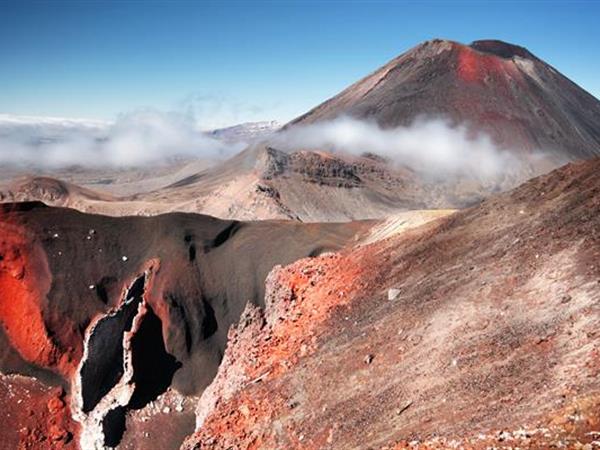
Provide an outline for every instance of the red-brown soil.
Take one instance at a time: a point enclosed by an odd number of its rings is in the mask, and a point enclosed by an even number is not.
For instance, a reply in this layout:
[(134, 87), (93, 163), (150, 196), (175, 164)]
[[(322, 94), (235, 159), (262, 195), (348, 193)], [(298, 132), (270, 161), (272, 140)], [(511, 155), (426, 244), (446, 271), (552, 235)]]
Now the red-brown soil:
[(49, 387), (33, 378), (12, 375), (8, 376), (0, 375), (0, 448), (5, 449), (33, 450), (44, 449), (70, 449), (74, 450), (78, 448), (77, 441), (78, 426), (72, 421), (67, 400), (63, 389), (59, 387)]

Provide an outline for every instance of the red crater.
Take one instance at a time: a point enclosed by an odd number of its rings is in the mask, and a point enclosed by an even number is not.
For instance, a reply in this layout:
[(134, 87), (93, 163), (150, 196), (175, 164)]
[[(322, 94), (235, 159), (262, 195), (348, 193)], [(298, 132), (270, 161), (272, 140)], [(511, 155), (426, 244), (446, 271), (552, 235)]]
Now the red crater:
[(458, 46), (457, 61), (458, 59), (457, 74), (461, 80), (467, 82), (476, 82), (483, 83), (490, 77), (500, 77), (506, 75), (513, 77), (519, 73), (515, 70), (511, 61), (492, 54), (485, 54), (466, 46), (461, 46)]
[(11, 344), (25, 361), (57, 372), (66, 377), (73, 371), (74, 366), (70, 352), (63, 353), (50, 338), (42, 316), (42, 306), (46, 300), (46, 295), (49, 290), (51, 279), (44, 251), (28, 237), (25, 229), (15, 219), (13, 215), (4, 212), (0, 217), (0, 322)]

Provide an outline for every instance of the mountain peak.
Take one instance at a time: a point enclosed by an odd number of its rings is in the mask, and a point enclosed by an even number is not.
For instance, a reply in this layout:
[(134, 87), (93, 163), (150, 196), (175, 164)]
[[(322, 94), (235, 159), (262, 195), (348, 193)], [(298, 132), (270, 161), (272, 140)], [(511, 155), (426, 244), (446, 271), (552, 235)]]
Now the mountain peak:
[(432, 49), (437, 52), (454, 49), (463, 50), (469, 48), (478, 52), (503, 58), (504, 59), (510, 59), (516, 56), (528, 59), (538, 59), (524, 47), (496, 39), (489, 39), (477, 40), (468, 45), (463, 44), (459, 42), (447, 39), (436, 38), (422, 42), (413, 49), (417, 50)]
[(480, 52), (498, 56), (505, 59), (510, 59), (516, 56), (527, 59), (535, 59), (535, 56), (526, 49), (526, 48), (499, 40), (488, 39), (490, 40), (478, 40), (473, 42), (468, 46)]
[(383, 128), (409, 126), (418, 118), (444, 118), (453, 123), (466, 124), (476, 133), (484, 132), (499, 146), (526, 154), (541, 150), (562, 161), (600, 154), (600, 102), (556, 70), (523, 47), (498, 40), (478, 40), (468, 45), (445, 39), (434, 39), (422, 43), (402, 54), (330, 99), (291, 122), (290, 126), (331, 120), (344, 115), (376, 122)]

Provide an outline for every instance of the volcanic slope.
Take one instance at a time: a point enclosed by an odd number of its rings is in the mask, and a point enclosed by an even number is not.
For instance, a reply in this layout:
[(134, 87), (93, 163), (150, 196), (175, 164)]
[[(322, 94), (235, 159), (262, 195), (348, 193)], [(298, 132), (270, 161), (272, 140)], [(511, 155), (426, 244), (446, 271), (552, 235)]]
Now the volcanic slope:
[(298, 448), (307, 449), (588, 448), (597, 448), (600, 426), (600, 203), (599, 159), (571, 164), (530, 181), (509, 192), (491, 197), (479, 205), (375, 243), (273, 269), (268, 278), (264, 309), (249, 305), (237, 327), (232, 329), (224, 360), (214, 381), (204, 393), (197, 408), (197, 432), (187, 440), (184, 449), (249, 449)]
[(481, 192), (476, 184), (468, 182), (457, 182), (457, 188), (453, 191), (444, 190), (442, 185), (422, 182), (411, 170), (391, 165), (385, 160), (374, 155), (367, 155), (360, 157), (316, 151), (302, 151), (287, 153), (261, 143), (249, 148), (225, 163), (212, 169), (188, 178), (166, 188), (142, 196), (147, 203), (164, 203), (169, 199), (185, 209), (197, 209), (219, 217), (240, 217), (244, 219), (281, 218), (310, 222), (341, 221), (386, 217), (400, 211), (464, 206), (481, 200)]
[(471, 124), (476, 130), (485, 132), (501, 145), (519, 151), (541, 150), (554, 156), (560, 161), (587, 158), (600, 154), (600, 101), (523, 47), (496, 40), (478, 40), (467, 46), (456, 42), (438, 39), (425, 42), (406, 52), (343, 91), (290, 123), (287, 127), (331, 120), (343, 115), (374, 120), (385, 128), (410, 125), (419, 116), (444, 117), (455, 123)]
[(371, 222), (336, 224), (303, 224), (296, 222), (251, 222), (223, 221), (207, 216), (180, 213), (149, 217), (113, 217), (85, 214), (70, 209), (47, 207), (39, 203), (4, 204), (0, 221), (0, 371), (0, 434), (5, 442), (19, 442), (22, 448), (101, 448), (122, 442), (122, 448), (175, 449), (193, 429), (193, 400), (213, 378), (225, 349), (228, 327), (238, 320), (247, 302), (263, 305), (265, 277), (273, 266), (339, 249), (369, 234)]

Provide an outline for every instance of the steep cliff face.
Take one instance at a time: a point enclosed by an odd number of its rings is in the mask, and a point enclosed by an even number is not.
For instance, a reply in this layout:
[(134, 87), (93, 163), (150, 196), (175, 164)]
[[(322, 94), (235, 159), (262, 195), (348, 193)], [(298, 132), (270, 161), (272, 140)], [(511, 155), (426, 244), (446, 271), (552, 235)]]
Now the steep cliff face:
[(216, 379), (201, 397), (197, 410), (197, 431), (183, 446), (187, 449), (260, 449), (283, 448), (326, 449), (373, 448), (550, 448), (554, 446), (571, 448), (595, 442), (600, 421), (600, 337), (597, 332), (600, 322), (600, 184), (597, 177), (600, 159), (567, 166), (486, 201), (477, 206), (383, 240), (334, 255), (325, 255), (274, 269), (268, 277), (264, 309), (249, 306), (237, 326), (230, 331), (228, 348)]
[(522, 47), (495, 40), (477, 41), (469, 45), (443, 40), (432, 40), (421, 44), (396, 58), (332, 98), (291, 122), (287, 127), (330, 120), (343, 115), (375, 120), (385, 128), (411, 124), (418, 116), (445, 117), (457, 123), (467, 123), (493, 137), (499, 144), (526, 153), (532, 150), (541, 150), (561, 160), (587, 158), (600, 154), (600, 101), (595, 98), (547, 64)]

